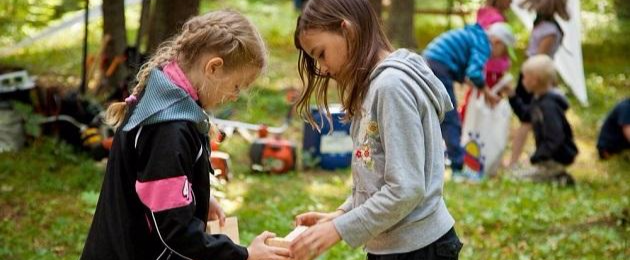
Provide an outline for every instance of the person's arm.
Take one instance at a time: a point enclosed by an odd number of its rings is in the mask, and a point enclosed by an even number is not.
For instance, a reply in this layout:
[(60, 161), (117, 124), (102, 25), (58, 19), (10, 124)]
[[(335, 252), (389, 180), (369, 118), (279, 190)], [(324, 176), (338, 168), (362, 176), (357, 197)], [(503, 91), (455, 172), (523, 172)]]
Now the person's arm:
[(346, 199), (337, 209), (338, 210), (342, 210), (340, 211), (346, 212), (350, 211), (352, 208), (352, 206), (353, 198), (351, 193)]
[(623, 132), (625, 137), (628, 142), (630, 142), (630, 124), (626, 125), (624, 125), (623, 128)]
[(211, 193), (209, 203), (208, 219), (209, 221), (218, 220), (220, 225), (220, 226), (224, 226), (226, 217), (224, 212), (222, 208), (219, 203), (213, 195)]
[(537, 50), (537, 54), (543, 54), (550, 55), (552, 48), (555, 44), (556, 40), (556, 36), (552, 34), (551, 34), (542, 38), (538, 45)]
[(202, 145), (196, 137), (196, 130), (187, 124), (174, 122), (164, 124), (145, 126), (139, 132), (136, 150), (140, 163), (135, 186), (137, 195), (140, 200), (146, 207), (146, 217), (151, 227), (152, 231), (156, 233), (165, 248), (184, 259), (248, 259), (247, 249), (232, 242), (226, 235), (210, 235), (205, 232), (206, 224), (194, 214), (196, 210), (196, 201), (191, 182), (192, 180), (193, 165), (197, 159), (197, 155)]
[(485, 87), (485, 80), (484, 71), (485, 65), (489, 58), (490, 54), (487, 46), (481, 46), (481, 44), (474, 44), (471, 48), (471, 53), (466, 69), (466, 77), (473, 83), (475, 87), (481, 89)]
[(368, 240), (390, 228), (410, 213), (425, 198), (424, 143), (423, 128), (416, 101), (405, 82), (399, 79), (394, 86), (386, 86), (377, 91), (372, 111), (376, 116), (380, 141), (385, 152), (384, 178), (384, 185), (367, 199), (363, 204), (332, 220), (340, 235), (350, 246), (355, 247), (365, 244)]
[(543, 119), (541, 131), (542, 141), (537, 147), (530, 160), (532, 164), (552, 159), (553, 154), (555, 154), (564, 142), (565, 135), (562, 124), (563, 111), (556, 107), (545, 105), (543, 105), (540, 110), (542, 113)]
[(522, 118), (528, 113), (530, 113), (529, 109), (529, 105), (525, 104), (520, 96), (516, 95), (515, 91), (510, 91), (508, 95), (508, 99), (514, 113), (516, 115), (520, 118)]
[(344, 214), (352, 209), (352, 193), (346, 199), (335, 211), (331, 212), (317, 212), (315, 211), (307, 212), (297, 215), (295, 219), (295, 226), (301, 226), (299, 225), (307, 226), (311, 226), (315, 225), (319, 223), (330, 221), (334, 219), (339, 216)]

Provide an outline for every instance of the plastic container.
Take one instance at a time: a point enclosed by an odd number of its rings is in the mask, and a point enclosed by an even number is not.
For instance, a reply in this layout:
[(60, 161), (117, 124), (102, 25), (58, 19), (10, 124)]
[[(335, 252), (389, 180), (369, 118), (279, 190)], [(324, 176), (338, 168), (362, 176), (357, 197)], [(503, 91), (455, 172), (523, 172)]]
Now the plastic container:
[(344, 124), (340, 119), (345, 115), (341, 110), (341, 105), (335, 104), (330, 106), (330, 111), (332, 118), (333, 132), (329, 133), (331, 127), (326, 118), (325, 111), (319, 112), (317, 108), (310, 108), (314, 119), (318, 124), (323, 117), (323, 126), (320, 134), (307, 123), (304, 124), (303, 147), (303, 158), (305, 166), (319, 166), (323, 169), (328, 170), (332, 170), (349, 167), (351, 163), (353, 146), (352, 140), (350, 136), (350, 123)]
[(25, 135), (22, 117), (14, 110), (4, 109), (0, 109), (0, 153), (4, 152), (8, 152), (20, 150), (24, 145), (26, 136)]

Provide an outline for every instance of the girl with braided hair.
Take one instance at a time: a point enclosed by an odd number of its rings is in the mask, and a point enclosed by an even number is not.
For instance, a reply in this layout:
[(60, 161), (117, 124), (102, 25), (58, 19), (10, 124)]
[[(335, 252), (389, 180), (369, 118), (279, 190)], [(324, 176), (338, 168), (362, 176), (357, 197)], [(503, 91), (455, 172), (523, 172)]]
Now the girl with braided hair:
[(236, 244), (225, 235), (211, 235), (204, 233), (208, 218), (224, 222), (225, 216), (220, 206), (210, 193), (209, 172), (213, 172), (209, 163), (208, 135), (209, 122), (204, 109), (213, 108), (227, 100), (234, 101), (241, 90), (246, 89), (259, 74), (266, 64), (266, 49), (258, 31), (245, 17), (233, 11), (216, 11), (192, 18), (184, 24), (180, 33), (162, 45), (141, 69), (137, 76), (137, 84), (125, 102), (114, 103), (108, 108), (106, 121), (117, 129), (98, 203), (81, 259), (249, 259), (285, 259), (289, 254), (289, 250), (265, 246), (264, 240), (275, 235), (267, 231), (256, 237), (248, 248)]

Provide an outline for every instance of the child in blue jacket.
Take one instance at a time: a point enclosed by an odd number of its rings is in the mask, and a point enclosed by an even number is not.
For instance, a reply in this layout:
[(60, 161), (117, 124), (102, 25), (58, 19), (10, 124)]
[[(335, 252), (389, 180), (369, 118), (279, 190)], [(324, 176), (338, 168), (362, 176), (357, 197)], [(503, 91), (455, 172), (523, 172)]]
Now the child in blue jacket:
[[(507, 24), (500, 22), (492, 24), (486, 32), (478, 23), (459, 29), (455, 29), (444, 33), (432, 41), (423, 52), (423, 56), (427, 59), (429, 66), (448, 91), (453, 106), (457, 107), (453, 85), (454, 81), (471, 84), (475, 87), (482, 89), (487, 101), (492, 105), (497, 103), (501, 99), (495, 94), (490, 93), (485, 85), (484, 67), (489, 58), (500, 56), (509, 45), (504, 39), (509, 38), (514, 38)], [(464, 152), (460, 142), (462, 128), (460, 117), (455, 109), (446, 113), (445, 119), (441, 125), (442, 134), (447, 146), (447, 153), (454, 175), (460, 175), (463, 168), (463, 162)]]

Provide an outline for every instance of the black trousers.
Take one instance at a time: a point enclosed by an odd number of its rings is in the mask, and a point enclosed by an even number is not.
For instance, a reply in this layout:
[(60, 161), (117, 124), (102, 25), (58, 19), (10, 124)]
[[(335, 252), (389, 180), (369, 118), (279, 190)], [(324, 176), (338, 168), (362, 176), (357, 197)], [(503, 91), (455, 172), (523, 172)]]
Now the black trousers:
[(382, 255), (368, 254), (367, 259), (370, 260), (456, 260), (463, 245), (460, 241), (453, 227), (447, 233), (434, 242), (424, 247), (414, 251), (406, 253)]

